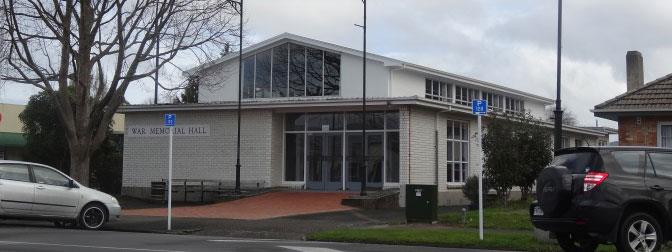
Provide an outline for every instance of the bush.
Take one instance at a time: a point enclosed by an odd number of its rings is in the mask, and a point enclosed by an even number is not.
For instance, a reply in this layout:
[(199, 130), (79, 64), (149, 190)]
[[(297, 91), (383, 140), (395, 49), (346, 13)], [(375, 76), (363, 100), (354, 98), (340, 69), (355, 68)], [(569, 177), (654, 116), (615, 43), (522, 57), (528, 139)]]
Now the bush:
[[(478, 176), (470, 176), (466, 181), (464, 186), (462, 190), (465, 197), (470, 200), (471, 204), (470, 207), (478, 207)], [(484, 203), (486, 200), (487, 192), (492, 188), (484, 177), (483, 187)]]

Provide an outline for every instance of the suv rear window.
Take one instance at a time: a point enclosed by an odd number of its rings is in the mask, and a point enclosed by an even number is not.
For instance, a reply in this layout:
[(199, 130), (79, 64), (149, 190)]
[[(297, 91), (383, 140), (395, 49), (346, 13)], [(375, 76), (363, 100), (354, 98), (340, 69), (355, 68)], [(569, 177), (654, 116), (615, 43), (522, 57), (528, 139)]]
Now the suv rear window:
[(550, 165), (553, 166), (565, 166), (573, 174), (584, 174), (591, 170), (599, 170), (601, 165), (600, 164), (600, 158), (598, 153), (592, 152), (574, 152), (570, 153), (565, 153), (557, 155), (553, 160)]

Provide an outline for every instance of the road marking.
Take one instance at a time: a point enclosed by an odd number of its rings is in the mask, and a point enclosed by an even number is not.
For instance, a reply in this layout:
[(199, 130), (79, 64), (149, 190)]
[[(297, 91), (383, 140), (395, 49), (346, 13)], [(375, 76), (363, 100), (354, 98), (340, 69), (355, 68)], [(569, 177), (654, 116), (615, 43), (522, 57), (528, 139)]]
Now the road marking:
[(278, 247), (287, 249), (292, 250), (303, 252), (343, 252), (340, 250), (336, 250), (327, 248), (315, 247), (308, 247), (288, 246), (278, 246)]
[(231, 242), (250, 243), (258, 243), (277, 242), (290, 242), (290, 241), (275, 239), (251, 239), (247, 240), (237, 239), (216, 239), (214, 240), (206, 240), (209, 242)]
[(183, 252), (185, 251), (169, 250), (143, 249), (139, 248), (114, 247), (97, 246), (81, 245), (65, 244), (43, 243), (26, 242), (10, 241), (0, 241), (0, 244), (15, 245), (26, 245), (49, 246), (65, 247), (88, 248), (98, 249), (115, 250), (125, 250), (136, 251), (159, 252)]

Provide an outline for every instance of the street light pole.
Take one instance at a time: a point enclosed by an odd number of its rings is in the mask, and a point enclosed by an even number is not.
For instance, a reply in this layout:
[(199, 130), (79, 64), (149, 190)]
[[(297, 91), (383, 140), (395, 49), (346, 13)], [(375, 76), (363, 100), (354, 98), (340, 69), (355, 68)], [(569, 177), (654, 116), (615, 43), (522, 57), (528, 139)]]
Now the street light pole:
[(241, 122), (241, 111), (242, 89), (242, 65), (243, 57), (242, 59), (243, 43), (243, 0), (240, 0), (239, 4), (240, 6), (240, 21), (239, 48), (239, 66), (238, 77), (239, 81), (238, 86), (238, 93), (237, 116), (237, 134), (236, 159), (235, 174), (236, 178), (235, 185), (235, 194), (241, 194), (240, 181), (240, 173), (241, 167), (240, 156)]
[(562, 148), (562, 121), (563, 113), (561, 105), (561, 68), (562, 28), (562, 0), (558, 0), (558, 26), (557, 33), (558, 31), (557, 40), (557, 60), (556, 81), (557, 79), (556, 88), (556, 101), (554, 115), (554, 149), (558, 150)]
[(366, 135), (367, 122), (366, 117), (367, 113), (366, 106), (366, 62), (367, 58), (366, 43), (366, 35), (367, 25), (366, 21), (367, 13), (366, 6), (367, 8), (366, 0), (362, 0), (364, 6), (363, 21), (363, 62), (362, 66), (363, 72), (362, 102), (362, 123), (363, 121), (362, 130), (362, 162), (363, 166), (360, 170), (360, 177), (361, 181), (360, 196), (366, 196), (367, 173), (368, 167)]
[(159, 7), (159, 3), (157, 0), (156, 13), (155, 31), (156, 35), (156, 46), (155, 50), (156, 54), (155, 61), (155, 67), (157, 68), (155, 74), (155, 80), (154, 101), (154, 105), (158, 104), (158, 91), (159, 85), (158, 81), (159, 65), (159, 29), (158, 31), (159, 24), (158, 26), (159, 20), (159, 13), (160, 9)]

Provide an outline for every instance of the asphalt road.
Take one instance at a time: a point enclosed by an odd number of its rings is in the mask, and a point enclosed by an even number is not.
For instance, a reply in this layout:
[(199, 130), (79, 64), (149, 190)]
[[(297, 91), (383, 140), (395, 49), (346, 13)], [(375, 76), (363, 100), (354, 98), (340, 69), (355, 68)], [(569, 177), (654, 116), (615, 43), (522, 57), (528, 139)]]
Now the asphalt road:
[(200, 251), (235, 251), (246, 252), (269, 251), (330, 252), (350, 251), (385, 252), (407, 251), (422, 252), (440, 251), (445, 252), (467, 251), (474, 252), (485, 252), (486, 250), (449, 249), (443, 248), (396, 246), (366, 244), (332, 243), (282, 240), (246, 239), (215, 237), (209, 236), (173, 235), (165, 234), (120, 232), (106, 231), (88, 231), (72, 229), (61, 229), (44, 226), (24, 225), (14, 225), (0, 224), (0, 251), (15, 251), (19, 252), (26, 251), (36, 252), (85, 251), (132, 251), (155, 252)]

